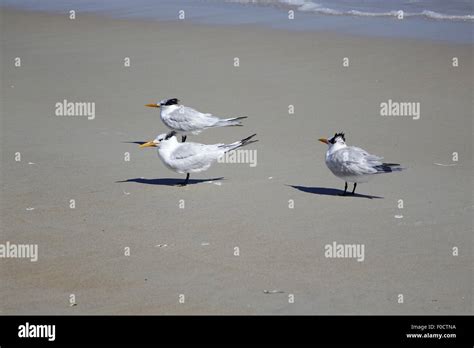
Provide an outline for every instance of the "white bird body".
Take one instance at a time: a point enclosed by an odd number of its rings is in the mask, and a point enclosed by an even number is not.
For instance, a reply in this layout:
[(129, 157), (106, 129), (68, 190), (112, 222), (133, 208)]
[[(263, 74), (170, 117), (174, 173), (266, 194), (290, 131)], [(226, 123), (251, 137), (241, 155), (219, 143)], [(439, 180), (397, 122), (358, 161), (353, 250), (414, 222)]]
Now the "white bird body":
[(180, 143), (174, 136), (167, 140), (168, 141), (161, 142), (161, 146), (158, 149), (158, 155), (167, 168), (181, 174), (202, 172), (206, 170), (220, 157), (225, 154), (226, 150), (222, 147), (223, 144), (206, 145), (192, 142)]
[(372, 174), (376, 174), (378, 171), (374, 168), (383, 164), (381, 161), (384, 158), (373, 155), (362, 149), (357, 147), (348, 146), (344, 144), (344, 146), (334, 146), (326, 151), (326, 164), (333, 174), (338, 177), (347, 182), (356, 183), (362, 183), (367, 182)]
[(325, 162), (327, 166), (334, 175), (346, 182), (344, 195), (347, 189), (347, 183), (354, 183), (354, 188), (352, 192), (353, 194), (357, 183), (363, 183), (368, 182), (372, 175), (377, 174), (388, 173), (405, 169), (394, 163), (382, 163), (383, 158), (369, 153), (363, 149), (356, 147), (346, 145), (343, 133), (336, 133), (334, 137), (330, 139), (318, 139), (329, 145), (325, 158)]
[(207, 145), (193, 142), (179, 143), (175, 135), (175, 131), (169, 134), (161, 134), (154, 140), (140, 146), (143, 147), (153, 146), (158, 147), (158, 156), (167, 168), (178, 173), (187, 175), (186, 184), (190, 173), (197, 173), (207, 170), (216, 161), (227, 152), (231, 151), (257, 141), (252, 139), (256, 134), (239, 141), (229, 144), (217, 144)]
[(145, 106), (160, 108), (160, 118), (165, 125), (171, 130), (183, 135), (186, 135), (190, 133), (195, 135), (198, 134), (204, 130), (210, 128), (230, 126), (241, 126), (240, 120), (247, 117), (226, 118), (222, 119), (209, 113), (202, 113), (190, 107), (182, 105), (178, 105), (178, 99), (172, 99), (164, 100), (156, 104), (148, 104)]
[(237, 119), (221, 119), (209, 113), (202, 113), (190, 107), (187, 107), (183, 105), (162, 106), (160, 113), (160, 117), (164, 124), (170, 129), (182, 134), (186, 134), (191, 133), (196, 135), (208, 128), (240, 125), (240, 123), (235, 121)]

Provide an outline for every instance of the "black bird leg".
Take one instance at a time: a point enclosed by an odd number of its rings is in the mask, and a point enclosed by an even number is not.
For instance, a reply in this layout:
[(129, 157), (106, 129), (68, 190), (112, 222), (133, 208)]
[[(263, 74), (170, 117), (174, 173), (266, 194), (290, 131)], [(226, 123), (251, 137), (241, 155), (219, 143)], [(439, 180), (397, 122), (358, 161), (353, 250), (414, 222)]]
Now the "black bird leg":
[(353, 190), (352, 191), (352, 195), (354, 195), (355, 194), (355, 190), (357, 185), (357, 183), (354, 183)]
[(184, 143), (186, 141), (187, 137), (188, 136), (184, 135), (182, 137), (182, 143)]
[(186, 186), (188, 183), (190, 175), (191, 174), (187, 173), (185, 181), (181, 184), (179, 185), (182, 186)]
[(346, 195), (348, 185), (346, 181), (345, 183), (345, 185), (344, 192), (341, 194), (339, 195), (344, 196)]

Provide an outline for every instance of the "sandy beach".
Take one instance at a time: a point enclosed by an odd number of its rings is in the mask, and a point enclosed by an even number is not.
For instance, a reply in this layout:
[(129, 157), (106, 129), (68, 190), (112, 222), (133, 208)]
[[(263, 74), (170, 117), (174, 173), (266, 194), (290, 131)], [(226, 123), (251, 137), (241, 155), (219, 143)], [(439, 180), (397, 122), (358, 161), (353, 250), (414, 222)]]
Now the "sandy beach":
[[(63, 15), (1, 9), (1, 16), (1, 242), (38, 244), (38, 260), (0, 258), (0, 314), (472, 314), (473, 106), (473, 45), (405, 39), (369, 38), (330, 33), (276, 30), (254, 26), (211, 26), (185, 22), (120, 20), (79, 14), (74, 21)], [(206, 144), (237, 141), (256, 132), (259, 142), (244, 149), (257, 151), (256, 167), (245, 163), (218, 163), (206, 172), (191, 176), (191, 184), (183, 188), (173, 186), (185, 177), (165, 169), (154, 149), (140, 149), (137, 144), (166, 131), (157, 111), (143, 105), (172, 97), (179, 98), (183, 104), (224, 117), (248, 116), (243, 127), (213, 129), (187, 139)], [(347, 142), (409, 168), (403, 172), (377, 176), (370, 183), (359, 185), (355, 197), (339, 197), (345, 183), (331, 174), (323, 161), (327, 147), (316, 139), (345, 131)], [(389, 100), (420, 103), (420, 118), (380, 116), (380, 104)], [(55, 105), (64, 101), (95, 103), (95, 118), (56, 116)], [(325, 246), (334, 242), (364, 245), (364, 260), (325, 257)], [(349, 66), (343, 66), (344, 57), (349, 58)], [(14, 66), (18, 56), (22, 66)], [(131, 66), (123, 66), (128, 56)]]

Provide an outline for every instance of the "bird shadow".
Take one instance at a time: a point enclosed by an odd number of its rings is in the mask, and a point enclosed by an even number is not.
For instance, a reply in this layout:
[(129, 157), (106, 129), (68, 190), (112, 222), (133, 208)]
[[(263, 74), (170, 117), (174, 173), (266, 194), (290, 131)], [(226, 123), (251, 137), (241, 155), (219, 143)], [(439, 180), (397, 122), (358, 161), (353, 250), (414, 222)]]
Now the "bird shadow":
[[(129, 179), (120, 181), (116, 181), (116, 183), (123, 183), (132, 182), (150, 185), (169, 186), (176, 186), (184, 182), (184, 179), (174, 178), (162, 178), (154, 179), (138, 178)], [(207, 182), (219, 181), (224, 180), (224, 177), (218, 177), (220, 178), (202, 179), (189, 179), (188, 184), (189, 185), (197, 184)]]
[[(299, 190), (303, 192), (315, 194), (319, 195), (334, 196), (342, 196), (344, 192), (343, 190), (336, 189), (332, 188), (318, 187), (310, 187), (291, 185), (286, 185), (298, 190)], [(383, 199), (383, 197), (377, 196), (367, 195), (356, 193), (353, 195), (349, 193), (342, 197), (364, 198), (371, 199)]]

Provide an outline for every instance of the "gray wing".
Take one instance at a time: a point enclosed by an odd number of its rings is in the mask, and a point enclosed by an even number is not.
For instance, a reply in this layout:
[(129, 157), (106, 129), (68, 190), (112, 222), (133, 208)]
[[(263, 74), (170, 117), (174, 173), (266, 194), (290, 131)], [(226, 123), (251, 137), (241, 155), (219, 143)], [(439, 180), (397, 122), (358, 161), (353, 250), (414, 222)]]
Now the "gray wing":
[(185, 132), (189, 132), (197, 130), (201, 130), (205, 128), (214, 126), (220, 119), (210, 114), (205, 114), (198, 111), (192, 108), (184, 106), (180, 106), (179, 108), (172, 112), (168, 114), (168, 121), (170, 124), (171, 128), (180, 130)]
[(370, 154), (366, 151), (357, 147), (347, 147), (338, 151), (333, 154), (333, 162), (338, 173), (348, 176), (356, 176), (360, 175), (373, 174), (377, 172), (376, 167), (382, 165), (381, 160), (384, 158)]
[(183, 143), (171, 153), (170, 159), (173, 163), (174, 167), (184, 172), (207, 167), (225, 152), (219, 146), (223, 144), (207, 145), (189, 142), (191, 143)]

